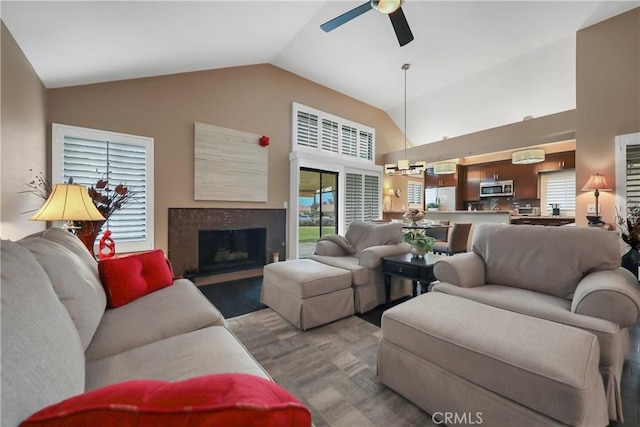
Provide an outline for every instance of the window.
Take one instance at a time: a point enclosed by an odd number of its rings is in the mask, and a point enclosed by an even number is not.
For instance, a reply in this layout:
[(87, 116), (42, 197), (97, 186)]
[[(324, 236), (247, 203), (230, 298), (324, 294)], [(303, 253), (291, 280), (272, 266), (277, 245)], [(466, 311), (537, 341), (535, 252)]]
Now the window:
[(379, 218), (380, 208), (380, 177), (376, 175), (353, 173), (346, 173), (345, 212), (345, 230), (352, 221), (371, 221)]
[(550, 204), (559, 204), (561, 215), (566, 216), (571, 216), (575, 215), (576, 181), (575, 174), (575, 170), (562, 171), (545, 173), (541, 173), (541, 215), (551, 215), (551, 209)]
[(109, 187), (122, 183), (134, 194), (128, 203), (109, 217), (105, 227), (112, 231), (112, 236), (117, 245), (117, 252), (128, 252), (154, 249), (153, 230), (153, 139), (150, 138), (56, 124), (53, 124), (52, 135), (53, 139), (52, 152), (52, 178), (54, 183), (68, 182), (71, 177), (74, 183), (89, 187), (96, 184), (98, 180), (108, 177)]
[(300, 149), (307, 149), (318, 150), (323, 153), (329, 153), (341, 156), (346, 159), (366, 161), (373, 164), (374, 160), (375, 134), (374, 129), (300, 104), (293, 103), (293, 144), (292, 151)]
[(626, 148), (626, 203), (628, 207), (640, 207), (640, 145), (628, 145)]
[(422, 208), (423, 203), (422, 202), (422, 183), (410, 182), (408, 184), (408, 189), (407, 193), (408, 199), (408, 203), (409, 207), (416, 208)]

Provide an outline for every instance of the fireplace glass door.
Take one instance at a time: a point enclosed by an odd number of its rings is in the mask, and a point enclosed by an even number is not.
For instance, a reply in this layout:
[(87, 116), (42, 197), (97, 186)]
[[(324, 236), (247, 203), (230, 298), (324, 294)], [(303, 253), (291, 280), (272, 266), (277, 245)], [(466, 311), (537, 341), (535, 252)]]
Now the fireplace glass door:
[(298, 247), (299, 257), (303, 258), (313, 254), (315, 243), (321, 236), (329, 234), (336, 234), (338, 225), (337, 221), (338, 179), (338, 173), (306, 168), (300, 168), (299, 198), (298, 203), (299, 208), (298, 229)]

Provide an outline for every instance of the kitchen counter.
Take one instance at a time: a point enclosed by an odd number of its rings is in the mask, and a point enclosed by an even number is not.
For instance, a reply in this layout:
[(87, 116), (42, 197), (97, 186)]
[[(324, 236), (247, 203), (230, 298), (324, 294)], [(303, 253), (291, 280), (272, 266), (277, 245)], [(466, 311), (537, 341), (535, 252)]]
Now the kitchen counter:
[(537, 215), (539, 216), (527, 215), (513, 215), (512, 214), (511, 219), (533, 219), (550, 220), (554, 219), (567, 220), (575, 220), (575, 216), (543, 216)]
[(556, 226), (562, 226), (576, 223), (575, 222), (575, 217), (565, 216), (521, 216), (515, 215), (511, 217), (511, 224), (520, 225), (533, 225)]
[(479, 211), (458, 210), (460, 211), (425, 211), (425, 219), (434, 221), (449, 220), (451, 224), (456, 223), (479, 223), (481, 222), (509, 224), (511, 212), (509, 211), (477, 210)]

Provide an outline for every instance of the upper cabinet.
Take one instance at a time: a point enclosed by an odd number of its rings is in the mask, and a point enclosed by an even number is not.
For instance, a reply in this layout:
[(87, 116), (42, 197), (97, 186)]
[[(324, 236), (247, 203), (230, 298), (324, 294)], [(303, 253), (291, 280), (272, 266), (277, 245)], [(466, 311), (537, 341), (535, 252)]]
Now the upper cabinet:
[(486, 163), (482, 165), (482, 181), (493, 181), (508, 180), (513, 179), (512, 162), (509, 160)]
[(515, 196), (518, 200), (532, 199), (538, 199), (538, 185), (537, 164), (517, 164), (512, 166)]
[(483, 175), (483, 165), (478, 164), (476, 165), (469, 165), (462, 168), (461, 191), (462, 195), (462, 199), (466, 201), (479, 199), (480, 185)]
[(428, 169), (425, 175), (425, 187), (458, 187), (458, 178), (460, 170), (460, 166), (457, 167), (457, 172), (453, 174), (449, 174), (437, 175), (433, 173), (433, 169)]
[(563, 152), (548, 154), (545, 157), (545, 161), (537, 164), (537, 172), (543, 172), (567, 169), (575, 169), (575, 151), (569, 151), (567, 152)]

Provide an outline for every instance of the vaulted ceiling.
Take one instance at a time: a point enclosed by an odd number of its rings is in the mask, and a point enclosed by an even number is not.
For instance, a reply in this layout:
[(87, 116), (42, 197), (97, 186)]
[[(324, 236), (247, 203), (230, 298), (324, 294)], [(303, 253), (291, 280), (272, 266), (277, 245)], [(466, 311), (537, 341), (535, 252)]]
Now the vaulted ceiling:
[(537, 117), (575, 108), (575, 43), (577, 31), (638, 6), (639, 1), (434, 1), (406, 0), (402, 7), (416, 39), (400, 48), (388, 17), (373, 9), (329, 33), (320, 30), (321, 24), (363, 3), (359, 1), (109, 1), (4, 1), (0, 2), (0, 16), (46, 86), (50, 88), (251, 64), (270, 63), (386, 111), (400, 128), (404, 130), (404, 63), (412, 64), (407, 73), (407, 136), (415, 146), (519, 121), (529, 115)]

